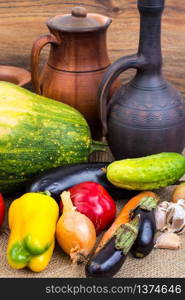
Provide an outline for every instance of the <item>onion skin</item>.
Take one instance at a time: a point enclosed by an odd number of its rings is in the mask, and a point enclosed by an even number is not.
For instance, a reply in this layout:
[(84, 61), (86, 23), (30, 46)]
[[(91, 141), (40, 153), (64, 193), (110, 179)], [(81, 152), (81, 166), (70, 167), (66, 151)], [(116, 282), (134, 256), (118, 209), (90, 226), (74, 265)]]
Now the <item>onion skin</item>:
[[(56, 228), (56, 237), (58, 242), (60, 246), (71, 258), (73, 262), (79, 262), (84, 260), (90, 253), (93, 249), (96, 241), (96, 233), (95, 228), (93, 224), (89, 218), (82, 214), (76, 211), (71, 201), (70, 196), (70, 192), (62, 192), (62, 199), (64, 206), (63, 213), (58, 222)], [(67, 193), (69, 199), (65, 199), (65, 193)]]
[[(70, 188), (69, 190), (71, 197), (73, 203), (77, 210), (88, 217), (93, 223), (95, 227), (97, 235), (110, 225), (111, 225), (115, 218), (116, 214), (116, 206), (115, 202), (103, 186), (97, 183), (93, 182), (84, 182)], [(62, 213), (63, 208), (62, 201), (60, 203), (60, 209)]]

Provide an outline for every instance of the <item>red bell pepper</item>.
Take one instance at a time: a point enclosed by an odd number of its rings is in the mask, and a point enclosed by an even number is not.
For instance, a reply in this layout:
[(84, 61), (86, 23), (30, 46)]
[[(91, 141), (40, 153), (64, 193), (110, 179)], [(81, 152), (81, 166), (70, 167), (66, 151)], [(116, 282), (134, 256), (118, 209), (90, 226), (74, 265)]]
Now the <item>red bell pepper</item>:
[[(97, 235), (107, 227), (114, 221), (116, 213), (116, 204), (112, 198), (105, 189), (104, 187), (97, 183), (93, 182), (84, 182), (74, 186), (69, 189), (71, 195), (71, 199), (74, 205), (79, 212), (89, 217), (93, 223), (95, 227)], [(60, 203), (60, 207), (61, 213), (63, 208), (62, 201)]]
[(3, 224), (5, 216), (5, 203), (2, 195), (0, 192), (0, 226)]

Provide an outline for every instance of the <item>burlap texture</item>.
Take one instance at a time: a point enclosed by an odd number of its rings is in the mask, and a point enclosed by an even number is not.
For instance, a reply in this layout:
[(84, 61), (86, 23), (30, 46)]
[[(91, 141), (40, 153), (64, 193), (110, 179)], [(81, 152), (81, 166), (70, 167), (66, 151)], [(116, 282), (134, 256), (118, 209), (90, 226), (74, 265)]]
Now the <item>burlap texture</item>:
[[(185, 234), (181, 236), (182, 242), (182, 247), (178, 250), (171, 250), (155, 249), (146, 257), (142, 259), (133, 258), (130, 254), (127, 258), (120, 271), (116, 274), (115, 278), (149, 278), (154, 277), (159, 278), (163, 277), (168, 278), (185, 278)], [(3, 278), (27, 277), (52, 278), (69, 278), (73, 277), (77, 278), (81, 278), (85, 277), (84, 268), (84, 264), (78, 265), (72, 265), (67, 255), (62, 252), (62, 251), (57, 244), (51, 261), (47, 269), (40, 273), (34, 273), (27, 269), (21, 270), (15, 270), (9, 267), (6, 258), (6, 251), (8, 235), (8, 229), (6, 224), (1, 231), (0, 238), (0, 277)], [(176, 186), (171, 186), (157, 191), (160, 196), (162, 202), (164, 199), (169, 201), (173, 190)], [(110, 156), (96, 155), (93, 160), (106, 160), (110, 159)], [(123, 205), (123, 200), (117, 202), (118, 211)]]

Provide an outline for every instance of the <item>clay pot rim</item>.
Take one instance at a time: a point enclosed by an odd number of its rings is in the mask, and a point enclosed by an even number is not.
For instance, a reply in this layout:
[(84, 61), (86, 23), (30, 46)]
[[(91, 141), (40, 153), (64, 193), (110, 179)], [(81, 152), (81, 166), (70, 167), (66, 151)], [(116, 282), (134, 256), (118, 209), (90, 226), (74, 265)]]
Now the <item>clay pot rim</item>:
[[(23, 68), (9, 65), (0, 65), (0, 81), (7, 81), (10, 82), (17, 84), (19, 86), (23, 86), (30, 82), (31, 80), (31, 73)], [(10, 78), (10, 80), (7, 80), (7, 78)], [(5, 79), (3, 80), (3, 76)], [(12, 77), (12, 82), (11, 80)]]
[(81, 28), (71, 26), (71, 27), (57, 26), (52, 23), (58, 18), (70, 16), (70, 14), (67, 14), (57, 15), (47, 20), (46, 24), (48, 27), (49, 28), (63, 32), (73, 32), (77, 33), (86, 32), (93, 32), (107, 29), (112, 22), (112, 20), (110, 17), (99, 14), (93, 13), (87, 13), (87, 17), (91, 17), (95, 19), (98, 19), (101, 24), (93, 27), (79, 27)]

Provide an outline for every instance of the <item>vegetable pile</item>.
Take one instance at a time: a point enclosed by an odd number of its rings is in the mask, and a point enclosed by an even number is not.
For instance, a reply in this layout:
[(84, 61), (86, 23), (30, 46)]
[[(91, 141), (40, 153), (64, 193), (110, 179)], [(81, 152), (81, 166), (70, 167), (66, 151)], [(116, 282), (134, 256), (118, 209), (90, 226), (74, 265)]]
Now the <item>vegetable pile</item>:
[[(0, 99), (1, 110), (4, 116), (0, 121), (1, 140), (0, 145), (1, 174), (0, 183), (0, 206), (0, 227), (3, 223), (5, 214), (5, 203), (3, 199), (4, 194), (19, 190), (22, 195), (12, 202), (8, 211), (8, 221), (10, 233), (7, 249), (7, 259), (10, 266), (16, 269), (28, 268), (35, 272), (39, 272), (45, 269), (50, 262), (54, 249), (56, 240), (61, 249), (68, 255), (73, 263), (85, 262), (86, 277), (110, 277), (115, 275), (122, 266), (129, 252), (136, 258), (140, 259), (150, 254), (153, 248), (167, 248), (176, 249), (180, 247), (180, 241), (179, 234), (184, 232), (185, 224), (185, 183), (180, 184), (175, 190), (170, 203), (160, 202), (155, 189), (175, 184), (185, 173), (185, 157), (177, 153), (161, 153), (135, 159), (125, 159), (108, 163), (89, 163), (88, 158), (90, 153), (95, 150), (105, 150), (105, 145), (99, 142), (92, 141), (88, 125), (82, 115), (74, 109), (61, 103), (34, 94), (12, 84), (0, 82), (0, 93), (4, 95)], [(130, 199), (116, 217), (116, 199)], [(95, 250), (97, 236), (104, 231), (104, 232)], [(163, 232), (160, 239), (156, 239), (156, 230)]]
[[(160, 203), (157, 193), (150, 191), (143, 191), (132, 196), (130, 200), (126, 203), (116, 217), (116, 203), (104, 186), (109, 187), (112, 193), (117, 188), (107, 184), (112, 164), (117, 164), (114, 162), (106, 165), (107, 169), (100, 169), (99, 163), (91, 165), (87, 163), (70, 165), (67, 172), (67, 166), (56, 168), (46, 172), (33, 180), (27, 188), (27, 193), (12, 202), (9, 211), (9, 226), (11, 231), (7, 251), (7, 258), (11, 267), (18, 269), (27, 267), (36, 272), (42, 271), (48, 265), (54, 249), (55, 241), (54, 234), (60, 247), (70, 258), (73, 263), (86, 262), (85, 271), (87, 277), (112, 277), (120, 270), (129, 252), (136, 258), (141, 259), (148, 255), (159, 242), (155, 240), (156, 229), (158, 230), (159, 219), (156, 213), (164, 202)], [(165, 163), (160, 168), (160, 172), (166, 174), (169, 162), (169, 156), (171, 155), (171, 164), (177, 164), (179, 169), (184, 169), (184, 157), (177, 154), (163, 153), (155, 155), (152, 165), (150, 156), (148, 169), (145, 164), (145, 176), (139, 175), (146, 158), (140, 158), (135, 169), (137, 176), (133, 176), (133, 164), (131, 158), (126, 164), (124, 176), (127, 176), (127, 185), (129, 176), (128, 169), (128, 163), (131, 165), (130, 180), (133, 186), (135, 179), (137, 187), (140, 180), (140, 188), (153, 183), (147, 180), (147, 173), (149, 178), (159, 172), (157, 165), (158, 158), (164, 158)], [(176, 187), (173, 197), (173, 203), (178, 203), (179, 199), (185, 199), (184, 183)], [(82, 174), (88, 170), (88, 178), (96, 179), (93, 181), (84, 181), (79, 183), (79, 176), (75, 176), (74, 170), (76, 166)], [(65, 177), (60, 178), (63, 169), (68, 178), (72, 178), (72, 186), (65, 181)], [(103, 235), (95, 250), (96, 236), (106, 229)], [(124, 173), (124, 160), (117, 163)], [(100, 179), (96, 177), (97, 172), (101, 172)], [(181, 177), (176, 175), (173, 182)], [(123, 178), (118, 176), (120, 181)], [(59, 194), (61, 198), (58, 202)], [(103, 185), (98, 182), (100, 180)]]

